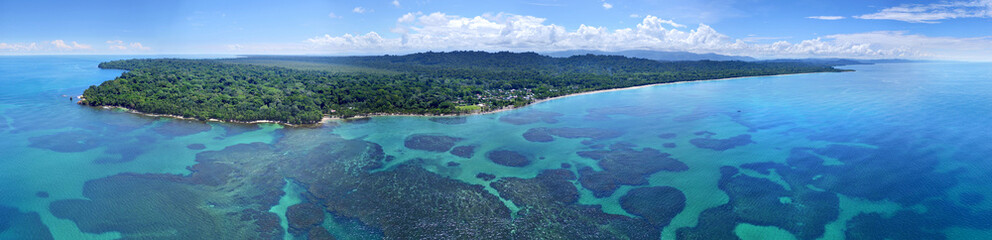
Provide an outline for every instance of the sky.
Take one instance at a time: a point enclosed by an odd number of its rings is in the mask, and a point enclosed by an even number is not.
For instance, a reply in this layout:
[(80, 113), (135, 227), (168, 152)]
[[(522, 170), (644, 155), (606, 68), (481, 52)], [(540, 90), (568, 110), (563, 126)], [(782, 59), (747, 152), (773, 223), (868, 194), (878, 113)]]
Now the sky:
[(144, 1), (140, 0), (62, 1), (35, 0), (29, 1), (0, 0), (0, 55), (109, 54), (266, 54), (345, 55), (400, 54), (424, 51), (479, 50), (488, 51), (530, 51), (543, 52), (580, 49), (610, 51), (636, 50), (677, 51), (749, 56), (763, 59), (772, 58), (836, 57), (873, 59), (890, 58), (976, 61), (992, 61), (992, 0), (902, 1), (876, 0), (797, 0), (781, 1), (747, 0), (531, 0), (477, 1), (421, 0), (319, 1), (266, 1), (250, 0), (228, 1)]

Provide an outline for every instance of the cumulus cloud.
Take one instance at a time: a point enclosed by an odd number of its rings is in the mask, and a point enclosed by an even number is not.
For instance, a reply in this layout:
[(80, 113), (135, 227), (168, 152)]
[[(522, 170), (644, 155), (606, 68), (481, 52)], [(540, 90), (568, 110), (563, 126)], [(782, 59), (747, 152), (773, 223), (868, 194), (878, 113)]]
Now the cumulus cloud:
[(109, 40), (105, 42), (108, 46), (108, 49), (119, 51), (130, 50), (150, 50), (150, 48), (144, 46), (139, 42), (134, 42), (128, 43), (121, 40)]
[(39, 44), (35, 43), (0, 43), (0, 51), (11, 52), (23, 52), (34, 51), (40, 49)]
[(603, 8), (609, 10), (607, 9), (611, 9), (613, 6), (612, 4), (604, 2), (602, 5)]
[(0, 53), (18, 54), (39, 53), (57, 53), (80, 52), (87, 52), (93, 50), (91, 45), (79, 43), (75, 41), (67, 41), (60, 39), (49, 41), (22, 43), (6, 43), (0, 42)]
[(894, 20), (915, 23), (939, 23), (939, 20), (962, 18), (992, 18), (992, 0), (972, 0), (970, 1), (954, 1), (925, 4), (904, 4), (894, 7), (886, 8), (876, 13), (855, 16), (855, 18), (866, 19)]
[(336, 15), (336, 14), (332, 12), (328, 14), (328, 16), (329, 18), (338, 19), (342, 18), (342, 16)]
[[(245, 53), (293, 53), (338, 55), (400, 53), (427, 51), (475, 50), (492, 51), (553, 51), (583, 49), (609, 51), (636, 50), (679, 51), (741, 55), (764, 58), (823, 57), (868, 58), (937, 58), (954, 59), (955, 53), (970, 52), (964, 49), (955, 49), (956, 44), (973, 50), (976, 60), (982, 53), (992, 56), (987, 48), (992, 42), (986, 39), (933, 38), (901, 32), (880, 32), (825, 36), (820, 38), (796, 41), (782, 38), (775, 42), (757, 41), (748, 38), (736, 39), (723, 34), (703, 23), (693, 27), (649, 15), (631, 27), (614, 29), (598, 26), (582, 25), (574, 29), (567, 29), (563, 26), (548, 23), (546, 19), (532, 16), (503, 13), (466, 17), (436, 12), (427, 14), (414, 11), (398, 17), (388, 36), (374, 31), (362, 34), (324, 35), (313, 37), (297, 43), (279, 44), (244, 44), (230, 50)], [(948, 49), (936, 49), (930, 44), (939, 44)]]
[(400, 7), (401, 6), (399, 1), (398, 0), (394, 0), (390, 3), (396, 7)]
[(134, 43), (130, 43), (129, 45), (131, 49), (140, 50), (150, 50), (150, 48), (144, 46), (139, 42), (132, 42)]
[(838, 20), (845, 19), (845, 17), (841, 16), (810, 16), (806, 18), (812, 19), (825, 20)]
[(352, 12), (362, 14), (373, 11), (371, 9), (363, 8), (365, 7), (358, 6), (353, 9)]
[(52, 46), (59, 50), (69, 50), (67, 51), (75, 50), (88, 49), (92, 49), (91, 45), (80, 44), (74, 41), (69, 44), (65, 43), (65, 41), (61, 40), (54, 40), (50, 42)]
[(910, 57), (918, 55), (907, 48), (882, 48), (874, 43), (850, 41), (836, 36), (807, 40), (796, 43), (781, 41), (769, 44), (761, 44), (728, 37), (705, 24), (700, 24), (696, 27), (684, 30), (687, 26), (651, 15), (645, 16), (635, 27), (610, 30), (604, 27), (582, 25), (571, 31), (562, 26), (545, 23), (546, 19), (537, 17), (502, 13), (470, 17), (455, 16), (438, 12), (427, 14), (417, 12), (406, 14), (397, 19), (397, 26), (391, 30), (401, 36), (389, 38), (374, 32), (356, 35), (348, 34), (337, 36), (325, 35), (306, 39), (305, 44), (308, 52), (316, 51), (344, 54), (436, 50), (440, 51), (469, 49), (476, 50), (547, 51), (581, 49), (612, 51), (639, 49), (647, 50), (704, 52), (765, 57), (863, 57), (868, 58), (891, 57)]

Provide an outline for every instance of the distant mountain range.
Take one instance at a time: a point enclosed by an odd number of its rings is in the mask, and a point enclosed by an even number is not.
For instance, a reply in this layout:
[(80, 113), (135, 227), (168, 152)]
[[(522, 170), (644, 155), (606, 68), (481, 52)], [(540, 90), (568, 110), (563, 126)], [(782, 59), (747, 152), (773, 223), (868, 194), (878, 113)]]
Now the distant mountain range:
[(834, 58), (816, 58), (759, 60), (751, 57), (724, 55), (712, 53), (700, 54), (688, 52), (675, 52), (661, 51), (639, 50), (632, 50), (612, 52), (593, 50), (567, 50), (569, 51), (547, 52), (540, 54), (553, 57), (566, 57), (591, 54), (596, 55), (616, 55), (660, 61), (698, 61), (702, 60), (719, 61), (738, 61), (761, 62), (800, 62), (831, 65), (833, 66), (850, 65), (863, 65), (881, 63), (893, 63), (912, 62), (912, 60), (898, 59), (876, 59), (872, 60), (856, 59)]
[(735, 56), (723, 55), (711, 53), (701, 54), (686, 52), (672, 52), (660, 51), (638, 50), (629, 50), (625, 51), (611, 52), (592, 50), (567, 50), (569, 51), (548, 52), (540, 54), (553, 57), (568, 57), (578, 55), (585, 55), (589, 54), (598, 55), (619, 55), (629, 57), (640, 58), (661, 61), (698, 61), (702, 60), (723, 61), (756, 61), (757, 59), (751, 57), (741, 56)]
[(806, 58), (804, 59), (784, 59), (762, 60), (762, 62), (802, 62), (809, 63), (830, 65), (834, 66), (849, 65), (867, 65), (879, 63), (896, 63), (913, 62), (912, 60), (900, 59), (855, 59), (833, 58)]

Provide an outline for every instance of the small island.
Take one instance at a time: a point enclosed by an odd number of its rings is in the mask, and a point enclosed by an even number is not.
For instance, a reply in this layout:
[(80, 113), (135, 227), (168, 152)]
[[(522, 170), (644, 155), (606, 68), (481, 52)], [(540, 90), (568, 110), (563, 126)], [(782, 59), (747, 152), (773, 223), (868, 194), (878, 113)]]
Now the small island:
[(402, 55), (334, 57), (300, 56), (250, 56), (227, 59), (134, 59), (100, 63), (99, 68), (127, 70), (121, 76), (85, 90), (78, 104), (127, 108), (138, 112), (204, 120), (243, 122), (268, 121), (289, 124), (312, 124), (320, 122), (325, 116), (341, 118), (380, 115), (449, 115), (482, 113), (523, 106), (539, 100), (586, 92), (667, 83), (740, 77), (804, 73), (845, 71), (823, 63), (770, 61), (766, 62), (722, 61), (659, 61), (621, 56), (587, 55), (558, 58), (532, 53), (458, 51), (454, 52), (430, 52)]

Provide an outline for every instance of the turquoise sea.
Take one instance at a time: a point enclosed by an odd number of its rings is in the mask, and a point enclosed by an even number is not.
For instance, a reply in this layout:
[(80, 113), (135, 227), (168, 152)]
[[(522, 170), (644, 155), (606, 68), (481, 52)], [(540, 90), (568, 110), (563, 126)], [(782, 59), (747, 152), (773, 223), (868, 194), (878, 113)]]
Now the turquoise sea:
[(664, 85), (567, 97), (499, 113), (458, 117), (383, 117), (330, 122), (318, 127), (288, 127), (272, 124), (245, 125), (146, 117), (117, 110), (78, 106), (73, 99), (87, 87), (119, 76), (123, 71), (97, 69), (98, 62), (126, 58), (121, 56), (0, 56), (0, 239), (330, 239), (448, 239), (453, 238), (538, 239), (992, 239), (992, 129), (992, 63), (929, 62), (842, 66), (855, 72), (758, 77)]

